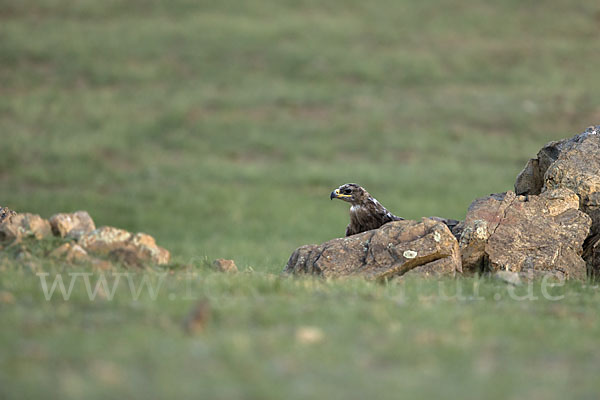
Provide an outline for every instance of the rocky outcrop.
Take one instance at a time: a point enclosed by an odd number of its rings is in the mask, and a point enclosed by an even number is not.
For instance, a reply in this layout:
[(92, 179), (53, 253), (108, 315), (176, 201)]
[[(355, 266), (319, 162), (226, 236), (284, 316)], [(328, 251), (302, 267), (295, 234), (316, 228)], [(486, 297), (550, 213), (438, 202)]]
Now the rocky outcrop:
[[(588, 274), (600, 276), (600, 126), (590, 128), (573, 138), (549, 143), (539, 151), (536, 158), (530, 160), (517, 178), (514, 192), (495, 194), (475, 200), (469, 208), (465, 221), (451, 227), (452, 232), (459, 242), (460, 252), (454, 251), (449, 240), (444, 246), (416, 248), (425, 242), (430, 243), (431, 220), (421, 222), (427, 226), (421, 228), (421, 236), (398, 234), (396, 230), (407, 232), (416, 229), (415, 221), (389, 223), (377, 230), (341, 239), (335, 239), (320, 245), (304, 246), (294, 251), (284, 271), (296, 273), (311, 273), (326, 276), (362, 275), (371, 278), (383, 278), (414, 273), (425, 275), (442, 274), (458, 271), (460, 263), (464, 271), (474, 273), (489, 272), (502, 277), (532, 277), (549, 274), (559, 278), (585, 279)], [(461, 254), (461, 263), (448, 262), (457, 254)], [(416, 255), (411, 259), (413, 247)], [(438, 224), (446, 221), (437, 219)]]
[(0, 243), (7, 244), (20, 242), (25, 238), (32, 237), (39, 240), (52, 235), (71, 240), (50, 251), (47, 255), (53, 258), (57, 258), (70, 262), (88, 262), (94, 265), (106, 266), (106, 262), (94, 256), (104, 256), (131, 265), (141, 266), (148, 263), (161, 264), (167, 264), (170, 260), (170, 253), (164, 248), (157, 246), (153, 237), (143, 233), (134, 234), (121, 229), (110, 227), (95, 228), (94, 222), (87, 212), (83, 211), (72, 213), (63, 213), (52, 216), (49, 221), (35, 214), (10, 212), (10, 216), (0, 221)]
[(584, 279), (586, 275), (586, 265), (582, 257), (582, 246), (591, 226), (591, 219), (584, 213), (578, 210), (579, 200), (575, 193), (567, 189), (556, 189), (546, 191), (540, 195), (518, 196), (513, 192), (491, 195), (474, 201), (469, 208), (466, 219), (462, 224), (462, 233), (459, 241), (464, 271), (483, 272), (508, 271), (537, 275), (550, 273), (560, 278)]
[(65, 238), (72, 238), (78, 240), (84, 235), (96, 229), (94, 222), (90, 216), (86, 211), (78, 211), (74, 213), (61, 213), (53, 215), (49, 220), (53, 233), (58, 236)]
[(584, 132), (572, 138), (559, 141), (551, 142), (542, 148), (535, 159), (531, 159), (517, 178), (515, 185), (516, 194), (533, 195), (561, 188), (572, 190), (578, 197), (579, 203), (579, 210), (587, 214), (591, 218), (592, 223), (589, 235), (584, 245), (584, 255), (590, 272), (594, 275), (600, 275), (600, 261), (598, 253), (598, 238), (600, 238), (600, 126), (589, 128)]
[(407, 275), (434, 276), (448, 275), (453, 276), (462, 270), (458, 242), (444, 223), (433, 219), (424, 218), (420, 221), (403, 220), (387, 223), (378, 229), (343, 238), (334, 239), (319, 245), (310, 245), (299, 247), (291, 256), (283, 272), (297, 274), (312, 274), (326, 277), (361, 276), (371, 279), (384, 279)]
[(49, 222), (38, 215), (27, 213), (16, 214), (15, 214), (3, 220), (0, 224), (0, 241), (19, 241), (24, 238), (29, 237), (33, 237), (39, 240), (52, 234), (51, 228)]

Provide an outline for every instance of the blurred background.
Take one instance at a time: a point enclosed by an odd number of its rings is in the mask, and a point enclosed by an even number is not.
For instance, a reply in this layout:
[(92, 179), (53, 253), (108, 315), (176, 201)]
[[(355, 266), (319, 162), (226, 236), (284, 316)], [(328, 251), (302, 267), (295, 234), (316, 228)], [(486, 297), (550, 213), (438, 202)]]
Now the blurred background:
[(600, 75), (598, 71), (600, 5), (595, 1), (428, 1), (204, 0), (0, 0), (0, 205), (48, 217), (57, 212), (86, 209), (99, 225), (110, 225), (151, 234), (181, 262), (200, 257), (235, 259), (239, 266), (278, 273), (295, 247), (342, 236), (348, 219), (346, 204), (329, 201), (329, 191), (348, 181), (362, 184), (393, 213), (410, 219), (433, 215), (462, 219), (473, 198), (511, 189), (516, 175), (532, 155), (548, 141), (571, 136), (600, 121)]

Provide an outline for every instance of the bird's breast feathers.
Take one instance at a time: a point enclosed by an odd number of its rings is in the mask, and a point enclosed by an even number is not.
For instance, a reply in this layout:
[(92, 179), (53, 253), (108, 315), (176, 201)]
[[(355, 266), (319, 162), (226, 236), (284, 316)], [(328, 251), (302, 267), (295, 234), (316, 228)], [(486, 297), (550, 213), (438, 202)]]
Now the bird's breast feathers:
[(362, 231), (374, 229), (378, 228), (382, 223), (381, 216), (374, 213), (372, 209), (363, 205), (353, 205), (350, 209), (350, 215), (351, 225), (358, 231)]

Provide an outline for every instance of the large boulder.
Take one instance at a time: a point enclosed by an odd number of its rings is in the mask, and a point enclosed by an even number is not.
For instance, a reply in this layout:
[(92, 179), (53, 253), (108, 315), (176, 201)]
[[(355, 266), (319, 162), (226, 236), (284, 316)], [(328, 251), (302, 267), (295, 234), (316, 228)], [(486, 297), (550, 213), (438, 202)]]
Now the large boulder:
[(387, 223), (378, 229), (343, 238), (334, 239), (319, 245), (311, 245), (303, 246), (294, 251), (283, 272), (297, 274), (313, 274), (325, 277), (360, 276), (370, 279), (382, 279), (403, 276), (407, 274), (425, 276), (439, 276), (443, 275), (454, 276), (456, 272), (462, 272), (458, 242), (444, 223), (433, 219), (424, 218), (420, 221), (403, 220)]
[(515, 185), (516, 193), (525, 195), (538, 194), (555, 189), (564, 188), (572, 190), (579, 197), (579, 210), (590, 216), (592, 220), (592, 224), (589, 236), (584, 245), (585, 255), (589, 270), (597, 276), (600, 272), (600, 259), (598, 259), (597, 243), (600, 236), (600, 126), (589, 128), (584, 132), (572, 138), (549, 143), (541, 149), (536, 158), (530, 160), (517, 178)]
[(21, 213), (19, 214), (15, 214), (3, 220), (0, 224), (0, 241), (11, 241), (20, 240), (26, 237), (34, 237), (38, 240), (51, 235), (52, 233), (50, 225), (48, 221), (35, 214), (25, 213)]
[(522, 273), (528, 276), (534, 275), (551, 274), (559, 278), (569, 278), (582, 279), (586, 278), (586, 265), (582, 257), (582, 246), (589, 232), (591, 221), (589, 216), (578, 210), (579, 198), (575, 193), (567, 189), (555, 189), (546, 191), (540, 195), (518, 196), (513, 192), (492, 195), (475, 200), (470, 206), (465, 220), (461, 225), (462, 231), (459, 242), (462, 256), (463, 270), (471, 272), (487, 272), (506, 271)]
[(52, 216), (49, 220), (54, 234), (64, 238), (72, 238), (77, 240), (84, 235), (96, 229), (94, 222), (87, 211), (78, 211), (73, 213), (59, 213)]
[[(596, 186), (586, 187), (587, 181), (597, 182), (600, 169), (600, 126), (590, 127), (584, 132), (569, 139), (549, 142), (539, 151), (536, 158), (530, 159), (524, 168), (517, 177), (515, 185), (515, 191), (517, 195), (540, 194), (544, 189), (559, 186), (566, 186), (579, 195), (585, 193), (593, 193)], [(560, 161), (558, 171), (551, 172), (547, 177), (546, 172), (556, 167), (556, 161)], [(559, 171), (563, 171), (562, 175)]]
[(109, 256), (120, 260), (129, 265), (141, 265), (146, 262), (152, 262), (158, 264), (167, 264), (170, 259), (170, 253), (165, 249), (156, 245), (154, 238), (152, 236), (142, 233), (133, 234), (125, 230), (105, 226), (90, 232), (82, 236), (79, 240), (79, 244), (87, 251), (94, 254)]

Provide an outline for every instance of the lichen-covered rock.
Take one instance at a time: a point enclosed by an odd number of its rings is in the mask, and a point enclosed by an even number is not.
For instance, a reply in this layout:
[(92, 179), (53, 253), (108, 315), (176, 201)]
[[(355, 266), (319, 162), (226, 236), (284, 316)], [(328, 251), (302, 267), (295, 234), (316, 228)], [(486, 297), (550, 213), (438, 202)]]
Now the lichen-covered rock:
[(6, 207), (4, 207), (0, 206), (0, 222), (1, 224), (4, 220), (9, 218), (17, 214), (16, 212), (11, 210)]
[(170, 260), (170, 252), (162, 247), (157, 246), (154, 238), (148, 234), (142, 233), (137, 233), (132, 236), (131, 243), (140, 259), (145, 260), (149, 260), (160, 265), (167, 264)]
[(567, 150), (563, 150), (556, 161), (546, 171), (543, 191), (559, 188), (565, 188), (573, 190), (580, 198), (580, 209), (591, 217), (593, 222), (591, 234), (600, 233), (600, 132), (592, 131), (577, 141)]
[(436, 276), (445, 275), (454, 276), (456, 272), (462, 272), (458, 243), (446, 225), (442, 222), (426, 218), (419, 221), (404, 220), (387, 223), (380, 228), (343, 238), (334, 239), (319, 245), (309, 245), (298, 248), (291, 256), (283, 272), (297, 274), (313, 274), (326, 277), (361, 276), (371, 279), (391, 278), (407, 274), (425, 276)]
[(49, 222), (38, 215), (28, 213), (14, 214), (0, 223), (0, 241), (8, 241), (19, 240), (26, 237), (34, 237), (38, 240), (51, 235), (51, 228)]
[(586, 275), (586, 265), (581, 257), (583, 243), (589, 232), (591, 221), (586, 214), (578, 210), (579, 200), (575, 193), (567, 189), (557, 189), (544, 192), (540, 195), (518, 196), (513, 192), (498, 194), (475, 200), (469, 208), (459, 243), (460, 245), (464, 270), (474, 272), (491, 272), (503, 270), (513, 272), (532, 272), (536, 275), (549, 273), (560, 278), (584, 279)]
[(542, 148), (535, 159), (531, 159), (517, 178), (515, 185), (516, 192), (522, 194), (538, 194), (552, 189), (563, 188), (569, 189), (576, 193), (579, 198), (579, 210), (584, 212), (592, 218), (592, 224), (588, 239), (584, 245), (585, 255), (589, 270), (596, 275), (600, 275), (600, 270), (597, 262), (590, 256), (594, 254), (594, 249), (587, 248), (595, 243), (592, 238), (600, 234), (600, 126), (589, 128), (584, 132), (572, 138), (550, 143)]
[[(595, 181), (600, 171), (599, 149), (600, 145), (600, 126), (590, 127), (584, 132), (569, 139), (549, 142), (539, 151), (536, 158), (530, 159), (525, 167), (517, 177), (515, 185), (515, 192), (519, 195), (540, 194), (544, 189), (555, 188), (559, 186), (569, 188), (580, 196), (579, 187), (590, 177)], [(564, 171), (573, 167), (573, 171), (579, 178), (569, 178), (564, 174), (553, 173), (549, 176), (545, 175), (552, 165), (559, 160), (564, 164), (560, 169)], [(582, 187), (583, 192), (589, 192), (589, 188)]]
[(114, 250), (124, 246), (131, 238), (131, 233), (125, 230), (113, 227), (104, 226), (80, 237), (79, 244), (90, 252), (107, 255)]
[(54, 234), (61, 237), (72, 238), (77, 240), (82, 236), (96, 229), (94, 222), (90, 216), (86, 211), (78, 211), (73, 213), (61, 213), (53, 215), (49, 220)]
[(127, 231), (112, 227), (105, 226), (97, 229), (82, 236), (79, 241), (80, 245), (89, 252), (95, 254), (111, 256), (131, 265), (140, 265), (146, 262), (152, 262), (158, 264), (165, 264), (169, 262), (170, 258), (170, 254), (167, 250), (156, 245), (154, 238), (144, 233), (138, 233), (134, 235)]

